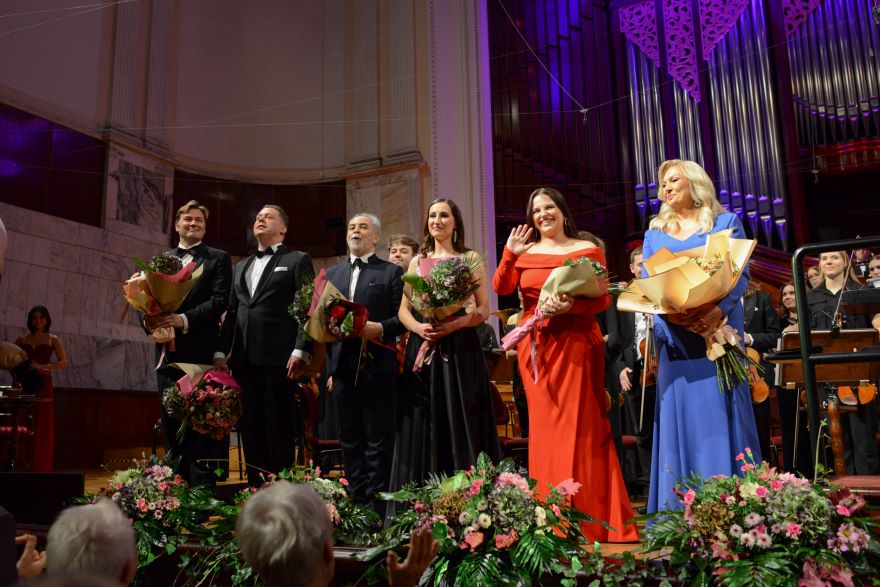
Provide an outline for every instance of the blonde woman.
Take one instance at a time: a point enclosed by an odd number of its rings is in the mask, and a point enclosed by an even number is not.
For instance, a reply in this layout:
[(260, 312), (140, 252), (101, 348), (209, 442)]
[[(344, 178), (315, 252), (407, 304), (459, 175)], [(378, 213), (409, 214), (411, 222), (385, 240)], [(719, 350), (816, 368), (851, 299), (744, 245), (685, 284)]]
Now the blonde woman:
[[(741, 300), (749, 282), (747, 266), (736, 286), (725, 298), (686, 314), (656, 316), (654, 327), (659, 359), (650, 489), (647, 504), (649, 512), (682, 506), (673, 489), (678, 482), (694, 473), (705, 478), (716, 474), (731, 475), (739, 472), (736, 456), (749, 446), (757, 461), (761, 458), (748, 383), (727, 392), (720, 393), (715, 364), (707, 358), (704, 336), (712, 334), (725, 320), (743, 335), (744, 312)], [(709, 234), (732, 228), (734, 237), (746, 238), (739, 217), (723, 210), (716, 198), (713, 184), (703, 169), (692, 161), (669, 160), (659, 167), (661, 209), (659, 215), (652, 219), (643, 244), (643, 255), (646, 260), (663, 247), (673, 252), (694, 248), (704, 244)]]

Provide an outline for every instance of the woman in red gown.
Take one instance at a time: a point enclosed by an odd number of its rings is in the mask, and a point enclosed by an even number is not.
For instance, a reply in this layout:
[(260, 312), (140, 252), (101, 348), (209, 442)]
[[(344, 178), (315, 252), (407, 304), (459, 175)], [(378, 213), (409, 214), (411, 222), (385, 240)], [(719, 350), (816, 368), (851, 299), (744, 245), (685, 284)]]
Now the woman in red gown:
[[(610, 525), (611, 531), (598, 524), (588, 524), (582, 529), (588, 538), (602, 542), (638, 542), (637, 526), (624, 524), (633, 517), (623, 479), (607, 414), (608, 408), (604, 383), (604, 344), (595, 315), (609, 307), (610, 297), (606, 296), (590, 299), (555, 296), (548, 300), (544, 324), (522, 340), (517, 350), (520, 372), (525, 385), (529, 416), (529, 476), (537, 480), (539, 493), (546, 496), (550, 487), (570, 478), (583, 485), (573, 499), (575, 507)], [(527, 223), (512, 230), (493, 281), (496, 293), (507, 295), (520, 288), (524, 305), (523, 318), (533, 315), (542, 286), (552, 270), (571, 258), (587, 256), (605, 264), (604, 253), (590, 242), (580, 240), (564, 196), (554, 189), (542, 188), (532, 193), (527, 208)], [(535, 365), (532, 360), (532, 342), (535, 346)]]
[[(58, 337), (49, 333), (51, 318), (47, 309), (42, 306), (36, 306), (28, 312), (27, 325), (30, 333), (16, 340), (16, 344), (26, 351), (30, 360), (42, 377), (43, 384), (35, 393), (38, 397), (54, 399), (54, 394), (50, 370), (67, 368), (67, 361), (65, 351)], [(38, 472), (49, 472), (53, 470), (54, 464), (54, 402), (37, 403), (34, 415), (34, 426), (35, 444), (30, 470)], [(58, 361), (52, 362), (53, 354), (57, 357)]]

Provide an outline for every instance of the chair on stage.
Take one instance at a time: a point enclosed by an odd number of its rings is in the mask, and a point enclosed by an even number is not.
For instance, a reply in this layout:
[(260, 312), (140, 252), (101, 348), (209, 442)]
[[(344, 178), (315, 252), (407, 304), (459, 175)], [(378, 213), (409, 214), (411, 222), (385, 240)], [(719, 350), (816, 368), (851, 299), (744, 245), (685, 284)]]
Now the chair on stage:
[(493, 409), (496, 427), (504, 427), (505, 434), (498, 436), (503, 456), (511, 458), (522, 468), (528, 468), (528, 439), (517, 436), (507, 435), (508, 432), (518, 434), (518, 426), (516, 422), (515, 407), (512, 413), (511, 407), (503, 398), (497, 386), (491, 383)]
[(343, 465), (341, 441), (337, 438), (332, 439), (320, 438), (315, 432), (320, 413), (317, 393), (313, 384), (303, 384), (298, 385), (295, 392), (300, 426), (301, 442), (298, 447), (297, 464), (306, 464), (311, 460), (315, 466), (319, 466), (322, 470), (341, 469)]
[(31, 400), (34, 396), (20, 396), (21, 390), (15, 387), (3, 386), (0, 390), (0, 452), (0, 462), (5, 463), (7, 471), (15, 471), (23, 467), (27, 469), (33, 461), (35, 438), (33, 415), (34, 405)]

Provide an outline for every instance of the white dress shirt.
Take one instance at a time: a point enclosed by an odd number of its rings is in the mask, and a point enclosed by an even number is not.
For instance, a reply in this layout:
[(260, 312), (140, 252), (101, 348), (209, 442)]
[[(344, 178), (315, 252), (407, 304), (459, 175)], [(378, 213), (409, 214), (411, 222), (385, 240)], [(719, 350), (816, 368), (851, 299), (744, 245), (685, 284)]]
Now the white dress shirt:
[[(349, 287), (348, 298), (352, 302), (361, 270), (360, 266), (353, 266), (351, 272), (351, 277)], [(372, 252), (361, 257), (350, 255), (349, 264), (353, 265), (356, 259), (360, 259), (365, 264), (369, 263), (369, 259), (374, 253)]]

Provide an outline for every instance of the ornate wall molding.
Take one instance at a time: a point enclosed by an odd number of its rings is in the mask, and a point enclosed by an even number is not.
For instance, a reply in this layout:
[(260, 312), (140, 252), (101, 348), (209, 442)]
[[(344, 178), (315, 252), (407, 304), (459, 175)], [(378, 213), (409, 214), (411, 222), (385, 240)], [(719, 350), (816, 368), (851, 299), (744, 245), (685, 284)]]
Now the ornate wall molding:
[(708, 61), (713, 49), (736, 23), (745, 9), (749, 4), (750, 0), (704, 0), (699, 4), (703, 60)]

